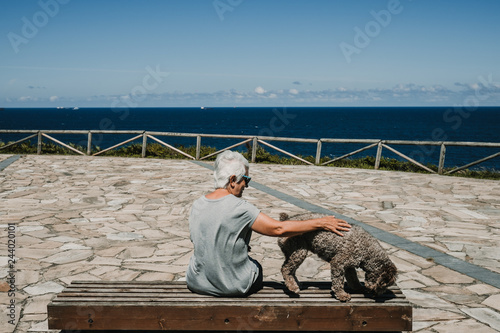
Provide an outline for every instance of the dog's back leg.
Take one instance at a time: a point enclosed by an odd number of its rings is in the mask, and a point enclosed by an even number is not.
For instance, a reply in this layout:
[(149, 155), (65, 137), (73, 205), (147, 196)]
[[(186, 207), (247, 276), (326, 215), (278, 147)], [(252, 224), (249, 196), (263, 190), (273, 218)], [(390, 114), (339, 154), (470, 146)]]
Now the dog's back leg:
[(364, 289), (363, 288), (363, 287), (359, 281), (355, 267), (350, 266), (345, 269), (345, 276), (347, 283), (351, 289), (359, 291)]
[(284, 280), (286, 287), (291, 291), (298, 294), (300, 291), (299, 283), (295, 275), (296, 271), (306, 258), (308, 251), (304, 243), (301, 239), (293, 239), (296, 237), (293, 237), (286, 240), (281, 246), (281, 248), (285, 255), (285, 260), (282, 266), (281, 270)]

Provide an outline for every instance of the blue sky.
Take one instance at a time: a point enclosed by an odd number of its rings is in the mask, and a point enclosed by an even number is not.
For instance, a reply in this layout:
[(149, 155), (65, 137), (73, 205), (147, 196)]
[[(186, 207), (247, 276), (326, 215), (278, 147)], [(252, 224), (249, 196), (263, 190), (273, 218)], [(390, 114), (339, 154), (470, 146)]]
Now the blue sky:
[(320, 0), (147, 0), (39, 0), (3, 0), (0, 18), (0, 107), (69, 106), (125, 106), (129, 107), (170, 106), (377, 106), (452, 105), (479, 106), (500, 105), (500, 19), (500, 1), (494, 0)]

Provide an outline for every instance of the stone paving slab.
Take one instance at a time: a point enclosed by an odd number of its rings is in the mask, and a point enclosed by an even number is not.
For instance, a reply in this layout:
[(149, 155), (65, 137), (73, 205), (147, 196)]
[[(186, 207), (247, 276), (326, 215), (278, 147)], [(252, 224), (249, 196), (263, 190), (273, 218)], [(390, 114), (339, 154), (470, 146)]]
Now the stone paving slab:
[[(183, 280), (187, 263), (192, 251), (187, 220), (191, 203), (213, 188), (212, 171), (191, 161), (96, 157), (31, 155), (23, 157), (0, 172), (0, 326), (10, 332), (48, 332), (46, 306), (52, 297), (73, 280)], [(495, 272), (500, 272), (499, 258), (500, 232), (500, 182), (397, 172), (308, 166), (288, 166), (252, 164), (250, 171), (253, 181), (409, 240)], [(386, 243), (382, 243), (399, 269), (398, 284), (414, 307), (414, 332), (461, 332), (467, 330), (482, 332), (500, 332), (500, 289), (435, 263), (431, 258), (421, 257)], [(280, 268), (283, 258), (274, 238), (253, 234), (251, 255), (263, 264), (265, 280), (281, 281)], [(305, 210), (250, 186), (244, 193), (244, 198), (275, 219), (282, 210), (294, 215)], [(328, 264), (311, 255), (299, 269), (298, 278), (304, 280), (329, 280)], [(9, 223), (15, 224), (16, 257), (15, 270), (16, 297), (9, 297), (8, 235)], [(15, 300), (15, 325), (10, 324), (6, 305)], [(0, 155), (1, 162), (11, 155)]]

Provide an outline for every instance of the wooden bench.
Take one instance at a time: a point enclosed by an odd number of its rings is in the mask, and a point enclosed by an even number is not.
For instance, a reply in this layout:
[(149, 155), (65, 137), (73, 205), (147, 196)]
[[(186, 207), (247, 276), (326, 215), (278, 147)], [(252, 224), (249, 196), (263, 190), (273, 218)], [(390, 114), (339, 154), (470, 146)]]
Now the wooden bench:
[(362, 294), (353, 294), (350, 302), (340, 302), (332, 297), (329, 282), (304, 282), (300, 297), (287, 291), (282, 283), (272, 282), (264, 282), (264, 288), (257, 293), (246, 298), (219, 298), (194, 294), (186, 286), (185, 282), (140, 282), (74, 281), (48, 304), (48, 321), (49, 329), (73, 330), (124, 330), (247, 331), (412, 331), (412, 308), (398, 287), (391, 287), (385, 294), (375, 298), (366, 297)]

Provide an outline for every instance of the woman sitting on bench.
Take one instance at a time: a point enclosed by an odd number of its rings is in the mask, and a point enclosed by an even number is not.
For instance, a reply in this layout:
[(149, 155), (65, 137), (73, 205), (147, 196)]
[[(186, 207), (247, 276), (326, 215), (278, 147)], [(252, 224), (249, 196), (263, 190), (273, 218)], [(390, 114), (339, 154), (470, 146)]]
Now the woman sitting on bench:
[(214, 176), (215, 182), (215, 191), (201, 197), (193, 203), (189, 219), (190, 236), (194, 246), (194, 253), (190, 260), (186, 275), (186, 282), (190, 290), (197, 293), (218, 296), (246, 296), (261, 289), (263, 277), (262, 266), (248, 255), (252, 230), (264, 235), (276, 237), (288, 237), (319, 229), (329, 230), (342, 236), (341, 231), (349, 231), (350, 225), (346, 222), (331, 216), (305, 221), (287, 221), (281, 222), (271, 218), (262, 212), (256, 207), (241, 198), (244, 190), (250, 181), (248, 161), (238, 152), (226, 151), (218, 155), (215, 164)]

